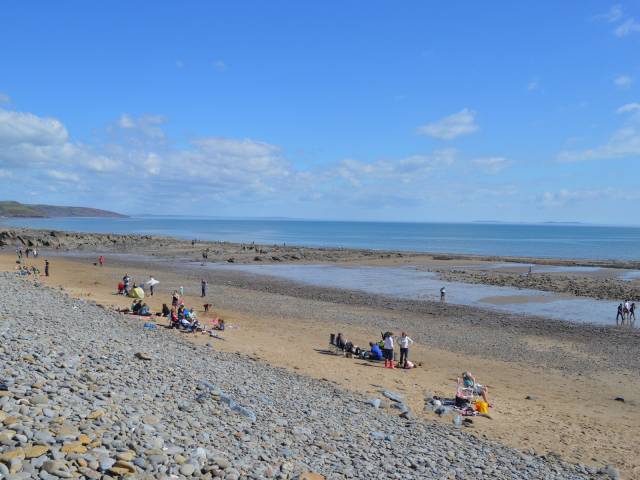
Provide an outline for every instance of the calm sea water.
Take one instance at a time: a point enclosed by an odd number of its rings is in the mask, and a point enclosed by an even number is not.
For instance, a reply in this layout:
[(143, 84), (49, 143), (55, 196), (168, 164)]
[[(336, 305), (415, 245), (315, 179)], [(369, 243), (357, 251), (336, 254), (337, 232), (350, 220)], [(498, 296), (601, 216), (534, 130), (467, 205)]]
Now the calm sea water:
[(561, 258), (640, 260), (640, 227), (621, 227), (558, 225), (457, 224), (431, 223), (338, 222), (330, 221), (268, 220), (241, 220), (174, 217), (135, 217), (122, 219), (100, 218), (10, 219), (2, 219), (1, 223), (5, 225), (74, 231), (112, 233), (134, 233), (171, 236), (190, 239), (215, 240), (258, 243), (381, 249), (408, 251)]
[[(412, 267), (343, 267), (332, 265), (276, 265), (208, 264), (206, 268), (245, 272), (284, 278), (295, 282), (327, 287), (361, 291), (406, 299), (438, 301), (440, 288), (445, 287), (447, 291), (447, 302), (451, 304), (466, 305), (511, 313), (532, 315), (578, 323), (588, 323), (609, 325), (614, 324), (617, 302), (580, 297), (572, 297), (536, 290), (442, 281), (436, 273), (422, 271)], [(500, 299), (496, 302), (490, 299)]]

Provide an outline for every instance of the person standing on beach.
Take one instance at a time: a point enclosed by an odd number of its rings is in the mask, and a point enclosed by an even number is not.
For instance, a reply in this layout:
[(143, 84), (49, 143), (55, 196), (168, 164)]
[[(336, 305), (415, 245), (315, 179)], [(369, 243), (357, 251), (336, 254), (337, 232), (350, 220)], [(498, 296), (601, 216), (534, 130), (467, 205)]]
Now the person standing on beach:
[(155, 286), (157, 281), (155, 280), (153, 276), (150, 276), (150, 278), (148, 282), (147, 283), (149, 286), (150, 296), (153, 296), (154, 294), (154, 286)]
[(172, 297), (172, 307), (177, 308), (179, 303), (179, 298), (178, 291), (174, 291)]
[(102, 255), (100, 255), (98, 261), (99, 265), (102, 267), (104, 264), (104, 256)]
[(205, 297), (207, 292), (207, 281), (204, 279), (202, 279), (201, 282), (201, 297)]
[(181, 286), (179, 288), (180, 297), (184, 297), (184, 288), (185, 287)]
[(624, 325), (625, 318), (624, 317), (623, 309), (623, 305), (624, 304), (620, 303), (617, 308), (616, 325), (619, 325), (619, 320), (620, 318), (623, 325)]
[(406, 363), (408, 359), (409, 346), (415, 342), (411, 338), (407, 336), (405, 332), (402, 332), (401, 336), (398, 341), (400, 348), (400, 359), (399, 363), (402, 368), (406, 368)]
[(444, 303), (445, 301), (446, 292), (446, 288), (443, 286), (440, 290), (440, 302)]
[(129, 293), (129, 288), (130, 278), (127, 273), (126, 272), (122, 280), (124, 287), (124, 295), (128, 295)]
[(391, 332), (387, 332), (384, 336), (383, 341), (384, 339), (384, 345), (383, 350), (385, 361), (385, 368), (389, 368), (394, 369), (395, 367), (393, 357), (394, 359), (394, 344), (393, 335)]
[(46, 258), (45, 260), (45, 276), (48, 277), (49, 277), (50, 272), (49, 263), (49, 262)]

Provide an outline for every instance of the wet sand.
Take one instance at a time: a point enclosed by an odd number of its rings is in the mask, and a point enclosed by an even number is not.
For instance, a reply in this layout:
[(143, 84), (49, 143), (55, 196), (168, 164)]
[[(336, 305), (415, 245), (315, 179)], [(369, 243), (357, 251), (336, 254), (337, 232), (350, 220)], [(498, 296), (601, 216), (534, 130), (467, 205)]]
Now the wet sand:
[[(376, 390), (378, 385), (405, 393), (415, 414), (427, 421), (451, 421), (423, 411), (424, 392), (453, 396), (456, 375), (469, 368), (489, 387), (494, 407), (491, 420), (476, 418), (472, 432), (521, 449), (544, 453), (555, 452), (570, 460), (600, 466), (609, 463), (621, 468), (626, 479), (640, 477), (640, 460), (635, 456), (636, 432), (640, 430), (639, 337), (638, 331), (563, 323), (430, 302), (406, 300), (292, 283), (287, 281), (225, 271), (201, 272), (179, 267), (169, 261), (118, 260), (107, 257), (107, 266), (101, 268), (84, 258), (52, 258), (52, 276), (44, 282), (65, 288), (70, 294), (114, 307), (129, 306), (130, 300), (113, 294), (115, 286), (125, 271), (140, 281), (152, 274), (161, 282), (149, 303), (155, 310), (169, 301), (170, 292), (181, 285), (186, 289), (186, 303), (201, 309), (202, 303), (213, 303), (213, 310), (208, 316), (199, 311), (200, 318), (222, 315), (231, 326), (219, 340), (200, 335), (188, 337), (197, 342), (211, 342), (216, 349), (245, 353), (260, 360), (318, 378), (325, 378), (365, 395)], [(375, 364), (326, 354), (329, 333), (339, 331), (360, 346), (378, 338), (380, 330), (406, 331), (416, 342), (410, 357), (423, 365), (411, 371), (386, 370)], [(206, 301), (199, 298), (199, 280), (205, 274), (211, 284)], [(0, 255), (0, 268), (14, 269), (14, 254)], [(613, 400), (617, 395), (626, 398), (624, 403)]]

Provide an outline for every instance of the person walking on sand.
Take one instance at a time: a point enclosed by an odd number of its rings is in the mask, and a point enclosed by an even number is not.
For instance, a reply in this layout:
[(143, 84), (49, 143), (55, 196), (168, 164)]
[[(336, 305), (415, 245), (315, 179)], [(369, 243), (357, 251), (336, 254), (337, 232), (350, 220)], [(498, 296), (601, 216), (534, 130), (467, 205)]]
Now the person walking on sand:
[(409, 350), (409, 346), (415, 342), (411, 338), (407, 336), (405, 332), (402, 332), (401, 336), (398, 341), (400, 348), (400, 358), (399, 363), (400, 367), (405, 368), (407, 363)]
[(445, 302), (446, 292), (446, 288), (443, 286), (440, 290), (440, 302), (443, 303)]
[(394, 360), (394, 344), (393, 335), (391, 332), (387, 332), (383, 337), (384, 344), (383, 349), (384, 356), (385, 360), (385, 368), (395, 369)]
[(50, 265), (48, 260), (46, 258), (45, 260), (45, 267), (44, 269), (46, 278), (47, 277), (49, 277), (50, 273)]
[[(629, 323), (634, 326), (636, 318), (635, 315), (635, 303), (631, 303), (630, 305), (629, 312)], [(633, 318), (633, 322), (631, 321)]]
[(181, 286), (179, 288), (180, 297), (184, 297), (184, 288), (185, 287)]
[(207, 292), (207, 281), (204, 279), (202, 279), (201, 282), (201, 297), (205, 297)]
[(100, 255), (98, 261), (99, 265), (102, 267), (104, 264), (104, 256), (102, 255)]
[(624, 324), (625, 319), (624, 316), (623, 309), (623, 305), (624, 304), (620, 303), (617, 308), (616, 323), (616, 325), (620, 325), (619, 321), (620, 319), (623, 326)]

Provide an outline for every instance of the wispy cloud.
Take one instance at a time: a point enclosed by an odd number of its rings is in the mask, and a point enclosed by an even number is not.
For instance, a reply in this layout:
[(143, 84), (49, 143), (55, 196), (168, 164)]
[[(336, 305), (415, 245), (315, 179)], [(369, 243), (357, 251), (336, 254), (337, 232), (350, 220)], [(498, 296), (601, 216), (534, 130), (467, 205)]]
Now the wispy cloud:
[(0, 103), (10, 103), (11, 101), (11, 100), (10, 96), (4, 93), (0, 92)]
[(76, 174), (69, 172), (65, 172), (57, 170), (49, 169), (51, 170), (47, 170), (47, 175), (51, 178), (62, 181), (67, 182), (80, 182), (80, 177)]
[(619, 37), (624, 37), (630, 35), (634, 33), (640, 32), (640, 24), (635, 18), (631, 17), (626, 20), (614, 29), (614, 34)]
[(634, 156), (640, 156), (640, 115), (637, 114), (640, 109), (640, 104), (636, 103), (628, 103), (620, 107), (616, 110), (616, 114), (627, 115), (625, 125), (620, 128), (613, 133), (605, 144), (590, 149), (580, 150), (567, 150), (560, 152), (557, 156), (557, 160), (561, 162), (574, 162), (594, 160), (606, 160), (619, 159)]
[(623, 15), (623, 10), (621, 4), (614, 4), (607, 13), (599, 14), (593, 17), (595, 21), (601, 21), (609, 23), (614, 23), (622, 19), (624, 14)]
[(616, 111), (616, 113), (621, 114), (633, 112), (640, 110), (640, 103), (629, 103), (619, 107)]
[(373, 162), (364, 162), (352, 159), (343, 160), (334, 171), (335, 175), (346, 180), (354, 186), (360, 186), (371, 180), (389, 180), (405, 184), (422, 181), (428, 175), (440, 169), (446, 168), (454, 163), (457, 153), (456, 149), (442, 149), (427, 155), (414, 155), (397, 160), (380, 160)]
[(511, 161), (504, 157), (487, 157), (485, 158), (479, 158), (473, 159), (471, 163), (475, 167), (479, 170), (487, 174), (493, 175), (497, 174), (506, 169), (511, 165)]
[(527, 85), (527, 89), (530, 93), (531, 92), (539, 90), (540, 86), (540, 81), (537, 79), (532, 79)]
[(138, 133), (156, 141), (161, 141), (165, 139), (165, 135), (164, 131), (160, 126), (166, 122), (165, 116), (148, 114), (135, 117), (123, 112), (115, 124), (115, 127), (121, 130)]
[(640, 130), (634, 126), (630, 125), (622, 128), (614, 132), (606, 144), (594, 148), (578, 151), (564, 151), (559, 153), (557, 159), (562, 162), (575, 162), (593, 160), (605, 160), (616, 159), (640, 155)]
[(565, 188), (557, 191), (544, 191), (538, 198), (538, 203), (544, 207), (549, 208), (554, 208), (563, 207), (571, 203), (594, 201), (601, 201), (606, 199), (626, 201), (630, 201), (637, 200), (640, 196), (640, 194), (634, 191), (630, 192), (615, 188), (609, 187), (598, 189), (569, 189)]
[(431, 123), (418, 127), (417, 131), (419, 134), (443, 140), (451, 140), (461, 136), (471, 134), (479, 130), (479, 126), (475, 122), (476, 113), (468, 108), (465, 108), (458, 112)]
[(593, 19), (597, 21), (604, 22), (611, 24), (617, 24), (613, 31), (613, 34), (618, 37), (624, 37), (640, 31), (640, 23), (633, 17), (625, 15), (622, 6), (619, 4), (614, 4), (608, 12), (594, 16)]
[(627, 75), (620, 75), (616, 77), (615, 77), (613, 81), (614, 85), (620, 88), (627, 88), (631, 86), (634, 82), (633, 78)]
[(221, 60), (217, 60), (212, 63), (212, 64), (215, 69), (220, 72), (226, 71), (227, 70), (227, 66), (225, 62)]

